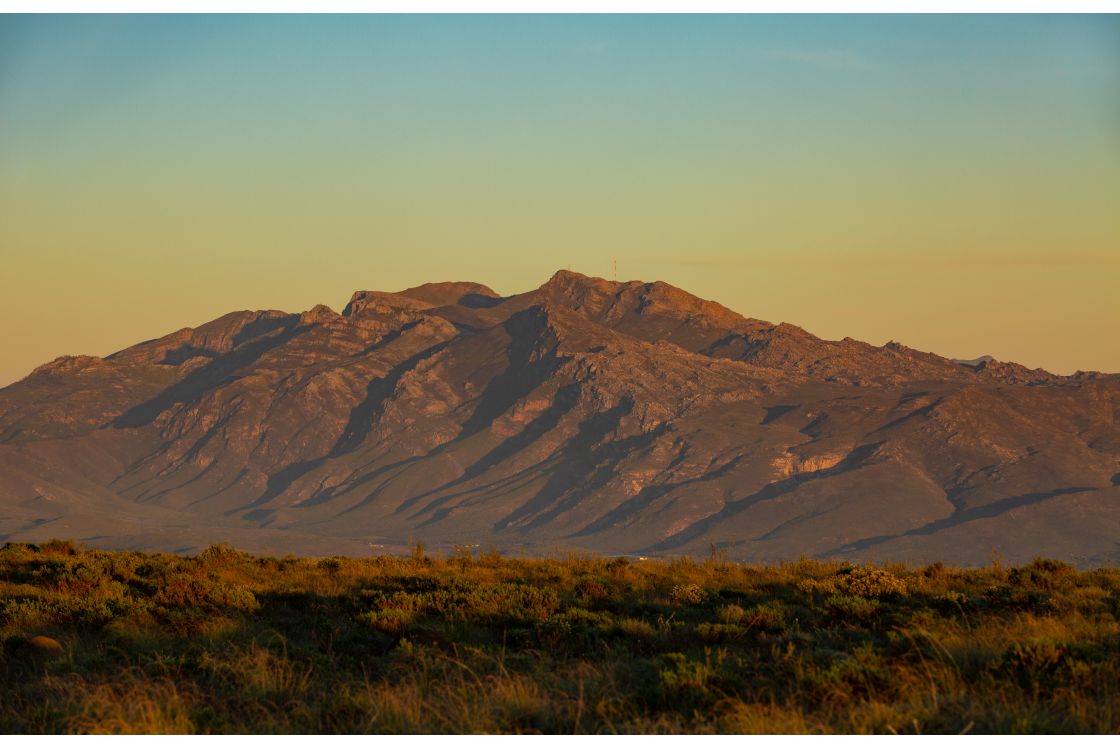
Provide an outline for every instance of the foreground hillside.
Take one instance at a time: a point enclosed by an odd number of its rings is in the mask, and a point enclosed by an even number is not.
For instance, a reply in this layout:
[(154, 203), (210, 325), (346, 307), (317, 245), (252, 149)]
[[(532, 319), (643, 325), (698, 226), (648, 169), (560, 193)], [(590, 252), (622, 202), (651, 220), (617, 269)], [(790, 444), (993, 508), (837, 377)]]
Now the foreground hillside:
[(771, 561), (807, 555), (824, 559), (984, 564), (995, 550), (1014, 563), (1042, 554), (1087, 567), (1120, 561), (1120, 376), (1086, 373), (1066, 377), (984, 358), (964, 364), (894, 343), (878, 347), (851, 339), (825, 341), (795, 326), (750, 319), (664, 283), (614, 282), (561, 271), (537, 289), (504, 298), (475, 283), (435, 283), (395, 293), (359, 290), (339, 314), (323, 305), (299, 314), (271, 311), (237, 312), (101, 358), (80, 356), (55, 360), (0, 392), (0, 539), (35, 541), (61, 534), (106, 548), (198, 552), (217, 539), (269, 554), (363, 554), (370, 544), (402, 549), (411, 538), (442, 546), (479, 543), (523, 556), (567, 549), (614, 554), (704, 556), (713, 543), (735, 560)]
[(254, 557), (217, 545), (196, 557), (79, 550), (69, 543), (9, 544), (0, 550), (0, 732), (1119, 732), (1120, 728), (1120, 570), (1079, 571), (1054, 561), (967, 571), (941, 566), (880, 568), (811, 561), (769, 567), (683, 560), (668, 563), (589, 558), (514, 560), (462, 550), (450, 559), (431, 559), (417, 546), (411, 558), (316, 559)]

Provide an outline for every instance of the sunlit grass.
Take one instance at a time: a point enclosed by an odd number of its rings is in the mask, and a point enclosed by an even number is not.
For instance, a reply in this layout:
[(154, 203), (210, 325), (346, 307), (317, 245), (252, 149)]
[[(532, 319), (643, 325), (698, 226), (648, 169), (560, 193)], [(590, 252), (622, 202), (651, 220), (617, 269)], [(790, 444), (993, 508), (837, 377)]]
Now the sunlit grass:
[[(0, 731), (9, 732), (166, 733), (261, 732), (531, 732), (560, 733), (795, 732), (799, 733), (1120, 732), (1120, 569), (1084, 571), (1043, 559), (1021, 568), (866, 567), (811, 561), (764, 566), (684, 559), (662, 562), (574, 556), (539, 560), (505, 559), (492, 552), (431, 559), (419, 547), (410, 558), (256, 558), (219, 545), (196, 557), (82, 550), (65, 541), (38, 545), (9, 544), (0, 551)], [(32, 642), (38, 634), (61, 642), (61, 652)]]

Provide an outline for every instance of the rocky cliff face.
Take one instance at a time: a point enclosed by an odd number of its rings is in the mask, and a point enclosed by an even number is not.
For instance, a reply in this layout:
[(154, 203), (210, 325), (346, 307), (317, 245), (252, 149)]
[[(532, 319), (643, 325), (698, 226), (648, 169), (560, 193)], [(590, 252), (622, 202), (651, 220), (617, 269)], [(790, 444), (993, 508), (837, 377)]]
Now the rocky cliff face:
[(616, 283), (562, 271), (536, 290), (506, 298), (476, 283), (432, 283), (398, 293), (358, 291), (339, 315), (323, 305), (297, 315), (277, 311), (239, 312), (107, 356), (58, 358), (0, 393), (0, 535), (14, 540), (64, 536), (106, 546), (190, 550), (221, 540), (271, 552), (367, 552), (369, 543), (394, 549), (415, 538), (432, 545), (493, 544), (512, 553), (565, 549), (638, 554), (707, 554), (713, 545), (734, 559), (771, 560), (804, 555), (984, 563), (996, 552), (1009, 561), (1048, 555), (1086, 564), (1120, 561), (1120, 376), (1099, 374), (1063, 377), (991, 360), (959, 363), (893, 343), (878, 348), (855, 340), (824, 341), (795, 326), (752, 320), (663, 283)]

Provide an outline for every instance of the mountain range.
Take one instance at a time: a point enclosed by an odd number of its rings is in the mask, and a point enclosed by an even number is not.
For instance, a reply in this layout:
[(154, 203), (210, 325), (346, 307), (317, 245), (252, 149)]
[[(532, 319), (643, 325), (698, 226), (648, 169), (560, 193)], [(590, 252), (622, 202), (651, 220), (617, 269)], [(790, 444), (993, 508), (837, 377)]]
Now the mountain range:
[(879, 347), (851, 339), (825, 341), (796, 326), (751, 319), (662, 282), (614, 282), (562, 270), (534, 291), (503, 297), (477, 282), (431, 283), (399, 292), (356, 291), (340, 314), (322, 304), (302, 313), (240, 311), (101, 357), (67, 355), (0, 391), (0, 540), (73, 538), (94, 546), (191, 552), (222, 540), (256, 552), (357, 555), (398, 550), (417, 540), (431, 547), (481, 546), (519, 555), (585, 551), (605, 554), (722, 556), (732, 560), (772, 561), (810, 557), (986, 564), (996, 557), (1014, 563), (1045, 555), (1087, 566), (1120, 562), (1120, 375), (1083, 372), (1062, 376), (987, 357), (959, 362), (892, 342)]

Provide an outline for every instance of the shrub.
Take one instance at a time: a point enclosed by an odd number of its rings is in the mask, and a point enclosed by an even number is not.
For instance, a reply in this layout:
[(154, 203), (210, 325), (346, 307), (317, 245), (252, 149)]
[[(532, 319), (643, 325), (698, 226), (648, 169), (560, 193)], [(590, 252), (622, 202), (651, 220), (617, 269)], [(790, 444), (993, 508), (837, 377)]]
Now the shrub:
[(659, 676), (662, 688), (670, 698), (684, 697), (686, 703), (695, 703), (713, 700), (719, 695), (714, 687), (721, 680), (718, 661), (713, 662), (710, 652), (706, 651), (704, 660), (692, 659), (681, 653), (674, 652), (665, 656), (667, 666), (660, 671)]
[(843, 619), (850, 619), (856, 621), (865, 622), (877, 616), (880, 610), (880, 603), (876, 599), (850, 595), (832, 595), (825, 600), (825, 607), (832, 616)]
[(837, 585), (839, 590), (850, 595), (868, 598), (872, 598), (893, 595), (901, 595), (906, 593), (906, 587), (903, 581), (887, 571), (868, 567), (858, 567), (840, 576)]
[(689, 584), (680, 584), (673, 587), (670, 592), (669, 598), (672, 603), (679, 606), (697, 606), (702, 604), (705, 599), (705, 590), (697, 584), (691, 583)]
[(620, 574), (630, 567), (630, 562), (628, 558), (624, 557), (617, 557), (605, 563), (607, 571), (613, 574)]
[(715, 642), (741, 639), (747, 633), (747, 629), (741, 626), (733, 624), (715, 623), (701, 623), (696, 628), (696, 632), (699, 637), (706, 641)]
[(844, 566), (834, 576), (822, 579), (807, 579), (799, 583), (798, 587), (802, 592), (810, 594), (821, 593), (830, 595), (836, 593), (867, 598), (874, 598), (895, 595), (902, 595), (906, 593), (905, 583), (899, 578), (887, 571), (870, 567), (860, 567)]
[(922, 569), (922, 574), (925, 578), (932, 579), (942, 578), (946, 573), (946, 570), (943, 562), (938, 561)]
[(722, 622), (732, 624), (740, 622), (743, 618), (745, 614), (743, 608), (735, 604), (730, 604), (721, 608), (718, 612), (718, 617)]
[(78, 550), (74, 542), (70, 540), (51, 539), (39, 546), (40, 552), (44, 554), (50, 554), (68, 556), (72, 556), (77, 554)]
[(1023, 587), (1031, 587), (1043, 590), (1053, 590), (1061, 587), (1077, 573), (1073, 567), (1059, 561), (1038, 558), (1026, 566), (1012, 569), (1008, 574), (1007, 579), (1011, 585)]
[(231, 611), (250, 612), (259, 609), (259, 604), (254, 594), (248, 588), (233, 585), (217, 579), (201, 579), (184, 576), (171, 577), (167, 582), (152, 598), (154, 603), (167, 609), (178, 608), (188, 610), (211, 611)]
[(1049, 687), (1058, 684), (1062, 670), (1069, 669), (1073, 659), (1067, 645), (1052, 640), (1042, 639), (1035, 639), (1011, 644), (1001, 657), (994, 662), (994, 669), (999, 674), (1015, 677), (1023, 688)]
[(521, 584), (498, 583), (474, 584), (460, 582), (429, 590), (414, 592), (399, 591), (390, 593), (374, 592), (369, 596), (376, 610), (397, 609), (415, 613), (440, 616), (450, 621), (474, 621), (483, 622), (504, 619), (522, 621), (544, 621), (559, 608), (559, 597), (553, 589)]
[(494, 584), (481, 584), (472, 587), (443, 589), (432, 592), (427, 597), (426, 602), (430, 611), (446, 616), (450, 619), (469, 620), (491, 620), (502, 618), (526, 621), (546, 619), (559, 608), (559, 597), (553, 589), (521, 584), (498, 583)]
[(551, 628), (558, 639), (570, 645), (575, 644), (582, 651), (586, 651), (606, 635), (613, 634), (616, 630), (614, 619), (609, 613), (591, 611), (577, 607), (573, 607), (553, 615), (538, 625), (545, 628)]
[(621, 635), (643, 639), (653, 638), (656, 634), (654, 627), (644, 620), (633, 618), (624, 618), (616, 622), (616, 629)]
[(394, 635), (403, 633), (416, 618), (416, 614), (413, 610), (389, 607), (367, 612), (359, 615), (358, 619), (376, 630)]
[(318, 561), (317, 566), (331, 574), (336, 574), (342, 569), (342, 559), (338, 557), (329, 557), (327, 558), (323, 558)]
[(750, 628), (770, 632), (779, 632), (785, 629), (786, 623), (786, 615), (779, 602), (770, 602), (755, 606), (744, 612), (740, 624)]
[(1055, 607), (1048, 593), (1032, 588), (1024, 588), (1020, 585), (993, 585), (984, 590), (982, 594), (982, 601), (990, 607), (1038, 613), (1046, 613), (1054, 611)]
[(883, 658), (869, 643), (863, 643), (850, 653), (841, 653), (822, 674), (825, 680), (839, 685), (844, 697), (857, 696), (874, 696), (876, 692), (890, 687), (892, 675)]
[(107, 624), (117, 615), (127, 610), (129, 604), (122, 600), (113, 600), (97, 599), (86, 596), (74, 596), (76, 597), (7, 599), (0, 601), (0, 624), (22, 627), (32, 627), (44, 625), (70, 625), (82, 628), (99, 628)]
[(575, 588), (577, 594), (589, 600), (599, 600), (604, 599), (610, 596), (610, 590), (601, 583), (593, 579), (582, 579), (576, 583)]
[(237, 550), (231, 545), (227, 543), (210, 544), (197, 558), (200, 563), (206, 566), (214, 567), (227, 566), (235, 564), (247, 558), (247, 554)]
[(943, 610), (953, 610), (964, 607), (969, 602), (969, 598), (964, 594), (955, 590), (949, 590), (944, 594), (940, 595), (934, 599), (934, 603)]

